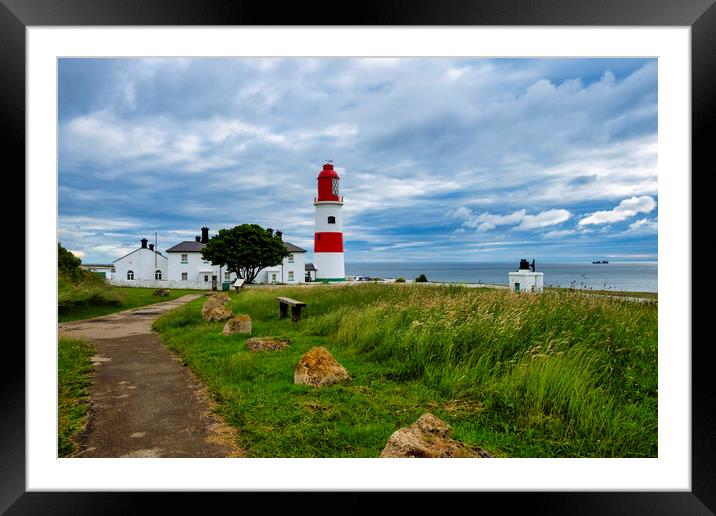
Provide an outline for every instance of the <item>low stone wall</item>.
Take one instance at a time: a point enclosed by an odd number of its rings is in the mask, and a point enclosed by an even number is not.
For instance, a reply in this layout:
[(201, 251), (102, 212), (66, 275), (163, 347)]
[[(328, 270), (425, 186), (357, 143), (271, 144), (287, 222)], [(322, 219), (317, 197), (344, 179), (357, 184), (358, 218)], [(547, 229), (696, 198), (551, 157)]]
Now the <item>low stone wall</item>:
[[(175, 289), (188, 289), (211, 290), (211, 282), (198, 282), (167, 280), (128, 280), (112, 279), (108, 281), (113, 285), (129, 287), (160, 288)], [(221, 282), (219, 282), (218, 287), (219, 291), (221, 288)]]

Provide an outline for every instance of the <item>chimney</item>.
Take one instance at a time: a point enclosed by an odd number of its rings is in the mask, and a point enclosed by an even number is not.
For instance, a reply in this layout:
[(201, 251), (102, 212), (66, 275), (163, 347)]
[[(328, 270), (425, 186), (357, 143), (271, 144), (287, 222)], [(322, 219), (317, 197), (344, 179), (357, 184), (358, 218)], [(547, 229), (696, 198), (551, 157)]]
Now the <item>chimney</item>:
[(201, 241), (201, 237), (199, 236), (195, 236), (195, 240), (196, 242), (200, 242)]
[(147, 244), (148, 240), (145, 238), (144, 238), (140, 240), (141, 244), (141, 248), (147, 248)]
[(207, 243), (209, 239), (208, 235), (209, 229), (208, 227), (203, 227), (201, 228), (202, 234), (201, 239), (201, 243)]
[(154, 244), (149, 244), (149, 246), (148, 246), (151, 251), (154, 251)]
[(277, 229), (276, 234), (278, 237), (278, 238), (282, 240), (282, 231), (278, 231)]

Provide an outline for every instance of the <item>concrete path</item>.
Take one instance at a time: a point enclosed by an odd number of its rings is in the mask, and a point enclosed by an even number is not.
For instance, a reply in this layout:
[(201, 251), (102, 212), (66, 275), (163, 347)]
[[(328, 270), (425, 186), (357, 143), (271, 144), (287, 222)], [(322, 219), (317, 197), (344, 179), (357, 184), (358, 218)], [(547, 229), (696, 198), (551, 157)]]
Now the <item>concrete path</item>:
[(152, 322), (162, 313), (199, 297), (199, 295), (187, 295), (177, 299), (92, 319), (59, 324), (59, 335), (67, 337), (84, 337), (92, 340), (98, 352), (92, 360), (95, 365), (95, 375), (91, 396), (91, 408), (87, 428), (78, 440), (80, 449), (75, 457), (237, 457), (242, 454), (235, 444), (235, 430), (224, 423), (212, 410), (212, 403), (203, 384), (182, 363), (180, 359), (166, 348), (159, 336), (151, 331)]

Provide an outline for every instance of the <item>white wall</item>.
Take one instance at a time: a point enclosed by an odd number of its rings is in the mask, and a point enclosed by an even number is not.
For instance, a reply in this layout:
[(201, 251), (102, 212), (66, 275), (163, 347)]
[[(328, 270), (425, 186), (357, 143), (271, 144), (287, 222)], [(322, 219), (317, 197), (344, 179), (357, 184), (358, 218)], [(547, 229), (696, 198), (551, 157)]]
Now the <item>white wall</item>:
[(520, 287), (520, 292), (541, 292), (543, 289), (543, 279), (544, 273), (527, 271), (520, 271), (516, 272), (511, 272), (508, 274), (509, 280), (509, 288), (514, 292), (516, 283), (519, 283)]
[[(315, 232), (343, 232), (341, 209), (343, 205), (336, 203), (329, 204), (316, 204), (315, 217)], [(334, 224), (328, 224), (328, 216), (334, 216), (336, 220)]]
[(127, 281), (127, 272), (131, 270), (134, 274), (134, 281), (155, 281), (155, 271), (160, 270), (162, 274), (162, 279), (166, 279), (168, 272), (168, 259), (147, 248), (139, 248), (133, 252), (115, 261), (114, 264), (116, 271), (113, 275), (113, 279), (118, 280)]
[[(305, 283), (305, 252), (294, 252), (288, 257), (284, 258), (282, 265), (275, 266), (261, 269), (253, 283), (272, 283), (272, 274), (276, 274), (276, 283), (296, 284)], [(293, 272), (293, 279), (290, 279), (290, 272)], [(293, 257), (293, 262), (289, 261), (291, 256)]]
[(313, 263), (317, 270), (316, 277), (319, 281), (324, 278), (328, 279), (345, 278), (344, 253), (336, 253), (314, 252), (314, 258)]
[[(169, 280), (140, 280), (130, 281), (118, 279), (111, 279), (110, 284), (118, 286), (152, 288), (185, 289), (211, 290), (211, 281), (207, 283), (201, 282), (177, 281)], [(221, 291), (221, 283), (219, 283), (216, 288)]]
[[(192, 286), (187, 288), (206, 288), (211, 289), (212, 275), (216, 275), (219, 290), (224, 279), (226, 267), (214, 266), (209, 262), (204, 260), (200, 252), (188, 252), (186, 253), (176, 252), (167, 253), (169, 258), (168, 265), (169, 272), (168, 279), (173, 282), (183, 285), (202, 285), (197, 287)], [(234, 273), (230, 273), (230, 281), (235, 281), (237, 275)], [(182, 254), (186, 254), (187, 258), (186, 263), (182, 263)], [(187, 279), (182, 281), (182, 273), (187, 273)], [(205, 276), (208, 276), (208, 281), (205, 280)]]

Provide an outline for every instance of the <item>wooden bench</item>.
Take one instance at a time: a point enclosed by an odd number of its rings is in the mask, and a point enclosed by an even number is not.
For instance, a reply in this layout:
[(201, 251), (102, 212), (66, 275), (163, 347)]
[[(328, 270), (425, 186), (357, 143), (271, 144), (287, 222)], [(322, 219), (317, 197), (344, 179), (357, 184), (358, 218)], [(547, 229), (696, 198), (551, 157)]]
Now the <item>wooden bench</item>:
[(301, 317), (301, 309), (306, 307), (305, 303), (290, 298), (282, 297), (278, 297), (279, 305), (279, 319), (287, 318), (288, 314), (288, 307), (291, 306), (291, 318), (294, 323), (300, 321)]

